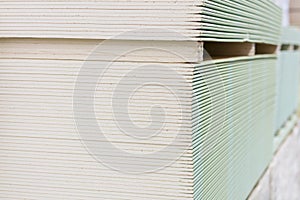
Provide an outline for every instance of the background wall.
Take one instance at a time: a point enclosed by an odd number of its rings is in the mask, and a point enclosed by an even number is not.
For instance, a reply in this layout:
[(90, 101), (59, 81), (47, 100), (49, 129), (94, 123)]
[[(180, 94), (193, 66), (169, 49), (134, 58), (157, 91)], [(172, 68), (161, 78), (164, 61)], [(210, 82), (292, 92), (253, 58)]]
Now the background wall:
[(300, 0), (291, 0), (290, 5), (290, 24), (294, 26), (299, 26), (300, 28)]
[(281, 7), (283, 13), (283, 17), (282, 20), (283, 18), (282, 24), (284, 27), (289, 26), (290, 22), (289, 9), (290, 11), (290, 1), (296, 1), (294, 0), (272, 0), (280, 7)]

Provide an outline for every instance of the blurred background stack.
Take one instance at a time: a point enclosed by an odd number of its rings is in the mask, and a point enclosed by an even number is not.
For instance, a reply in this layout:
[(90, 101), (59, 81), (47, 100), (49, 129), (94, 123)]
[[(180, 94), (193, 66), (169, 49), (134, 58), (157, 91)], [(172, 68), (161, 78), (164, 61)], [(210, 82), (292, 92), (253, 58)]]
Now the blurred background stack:
[(297, 119), (296, 112), (298, 107), (299, 97), (298, 99), (300, 67), (300, 53), (299, 49), (300, 41), (300, 30), (296, 28), (290, 27), (286, 27), (282, 29), (281, 49), (279, 53), (277, 77), (277, 92), (276, 121), (274, 147), (275, 152), (279, 146), (286, 137), (293, 129), (297, 123)]

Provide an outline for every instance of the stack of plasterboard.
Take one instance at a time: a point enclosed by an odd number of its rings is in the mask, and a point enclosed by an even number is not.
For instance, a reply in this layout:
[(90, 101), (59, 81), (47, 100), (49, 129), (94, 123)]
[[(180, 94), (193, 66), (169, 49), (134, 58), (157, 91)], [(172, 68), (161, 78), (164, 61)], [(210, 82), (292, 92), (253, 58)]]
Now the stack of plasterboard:
[(299, 29), (291, 27), (283, 28), (282, 35), (282, 43), (277, 66), (277, 88), (276, 125), (275, 140), (274, 149), (275, 151), (280, 144), (291, 131), (297, 121), (297, 117), (295, 116), (298, 105), (299, 78), (300, 69), (300, 54), (299, 50), (300, 40), (300, 33)]
[(124, 0), (85, 0), (67, 1), (55, 0), (51, 1), (39, 0), (24, 1), (24, 0), (1, 1), (0, 13), (1, 18), (0, 25), (0, 37), (26, 37), (49, 38), (79, 38), (108, 39), (117, 35), (121, 34), (125, 31), (144, 29), (143, 34), (137, 35), (132, 32), (124, 37), (121, 36), (120, 39), (135, 39), (178, 40), (177, 34), (173, 35), (172, 33), (178, 33), (194, 40), (216, 41), (250, 41), (272, 43), (276, 43), (278, 36), (278, 30), (281, 19), (279, 8), (269, 0), (265, 1), (249, 0), (158, 0), (151, 1), (145, 0), (134, 0), (130, 1)]
[[(226, 197), (230, 199), (242, 199), (246, 197), (271, 157), (273, 108), (275, 96), (275, 57), (271, 55), (222, 59), (214, 61), (207, 61), (201, 64), (116, 62), (98, 61), (94, 59), (83, 61), (84, 56), (80, 57), (80, 49), (76, 54), (72, 51), (77, 41), (62, 45), (60, 40), (48, 40), (48, 44), (43, 40), (21, 39), (3, 39), (2, 43), (0, 68), (1, 80), (1, 118), (0, 122), (1, 134), (1, 188), (0, 197), (14, 198), (45, 199), (49, 198), (72, 199), (163, 199), (206, 199)], [(94, 106), (96, 118), (102, 132), (94, 133), (93, 127), (89, 122), (91, 111), (85, 106), (91, 104), (87, 96), (94, 90), (92, 82), (99, 77), (96, 73), (105, 68), (105, 75), (101, 76), (95, 92)], [(149, 138), (144, 137), (158, 127), (147, 128), (152, 120), (162, 126), (158, 133)], [(150, 111), (155, 104), (164, 108), (164, 113), (157, 110)], [(144, 156), (157, 150), (161, 153), (152, 157)], [(133, 93), (132, 89), (141, 85), (141, 81), (146, 85)], [(132, 130), (130, 126), (131, 122), (135, 123), (136, 130)], [(140, 66), (146, 66), (142, 72), (138, 70)], [(130, 118), (125, 116), (127, 107)], [(92, 71), (82, 72), (86, 67)], [(119, 121), (116, 115), (124, 116)], [(119, 128), (123, 125), (124, 134)], [(41, 41), (43, 48), (38, 48)]]
[[(157, 0), (153, 1), (124, 0), (112, 1), (49, 1), (33, 0), (28, 2), (15, 0), (0, 2), (0, 83), (0, 128), (1, 132), (0, 161), (0, 199), (63, 199), (152, 200), (245, 199), (268, 163), (272, 152), (275, 91), (276, 55), (256, 55), (254, 45), (248, 42), (257, 42), (258, 54), (265, 52), (259, 43), (266, 43), (266, 49), (278, 42), (280, 30), (280, 10), (270, 1), (223, 0), (189, 1)], [(205, 45), (214, 58), (223, 58), (211, 61), (205, 53)], [(247, 43), (224, 43), (243, 41)], [(233, 55), (246, 56), (229, 58)]]

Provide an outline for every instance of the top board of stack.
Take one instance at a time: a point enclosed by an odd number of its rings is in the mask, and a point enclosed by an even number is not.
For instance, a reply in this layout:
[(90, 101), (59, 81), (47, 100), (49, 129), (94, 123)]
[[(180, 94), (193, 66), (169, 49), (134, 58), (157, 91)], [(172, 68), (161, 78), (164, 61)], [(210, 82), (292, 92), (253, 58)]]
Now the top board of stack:
[(62, 0), (54, 0), (50, 1), (42, 0), (33, 0), (25, 2), (21, 0), (14, 0), (10, 1), (1, 2), (0, 13), (1, 18), (0, 25), (0, 37), (56, 38), (109, 39), (127, 31), (143, 29), (148, 29), (139, 34), (132, 34), (125, 37), (120, 36), (119, 39), (147, 40), (147, 39), (158, 40), (178, 40), (182, 39), (170, 33), (178, 33), (191, 40), (210, 41), (250, 41), (271, 43), (276, 44), (278, 40), (278, 29), (280, 25), (281, 18), (278, 14), (279, 8), (269, 1), (255, 0), (156, 0), (152, 1), (144, 0), (78, 0), (74, 1)]

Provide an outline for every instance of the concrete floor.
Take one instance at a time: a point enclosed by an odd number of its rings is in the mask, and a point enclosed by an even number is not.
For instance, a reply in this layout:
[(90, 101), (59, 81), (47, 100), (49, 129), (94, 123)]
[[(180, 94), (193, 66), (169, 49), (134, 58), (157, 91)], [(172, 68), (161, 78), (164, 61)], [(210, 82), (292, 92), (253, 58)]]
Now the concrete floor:
[(279, 150), (275, 155), (270, 165), (252, 193), (249, 198), (249, 200), (300, 200), (300, 135), (299, 131), (300, 129), (300, 123), (288, 137), (279, 149)]

